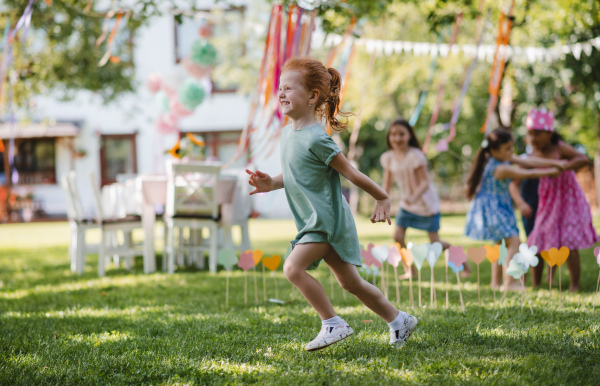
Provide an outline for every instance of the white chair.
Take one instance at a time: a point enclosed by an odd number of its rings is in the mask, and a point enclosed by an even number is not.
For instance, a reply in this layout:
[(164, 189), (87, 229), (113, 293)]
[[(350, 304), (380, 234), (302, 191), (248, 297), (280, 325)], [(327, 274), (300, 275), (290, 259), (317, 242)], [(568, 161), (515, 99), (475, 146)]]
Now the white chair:
[(71, 171), (61, 177), (61, 186), (65, 193), (67, 205), (67, 216), (70, 224), (71, 232), (71, 237), (69, 247), (69, 254), (71, 267), (71, 271), (75, 272), (80, 275), (83, 273), (85, 265), (85, 258), (88, 253), (97, 253), (98, 249), (98, 244), (86, 244), (86, 232), (90, 229), (99, 228), (93, 219), (85, 218), (77, 189), (75, 172)]
[[(125, 267), (129, 270), (134, 256), (143, 255), (140, 246), (133, 243), (132, 236), (133, 229), (142, 229), (142, 225), (140, 216), (127, 216), (119, 218), (107, 218), (104, 214), (102, 199), (99, 187), (94, 173), (90, 171), (90, 181), (92, 185), (96, 215), (96, 221), (101, 230), (101, 239), (98, 256), (98, 272), (99, 276), (105, 276), (105, 267), (107, 256), (112, 255), (125, 257)], [(123, 232), (124, 240), (123, 244), (119, 245), (117, 235), (119, 231)]]
[[(207, 165), (196, 163), (176, 163), (168, 160), (167, 167), (167, 201), (165, 211), (164, 220), (167, 227), (167, 245), (165, 245), (165, 251), (167, 255), (167, 269), (170, 274), (174, 273), (175, 263), (175, 244), (174, 229), (179, 227), (179, 248), (180, 252), (187, 251), (193, 254), (200, 252), (202, 262), (204, 252), (209, 252), (209, 268), (211, 272), (216, 273), (217, 265), (218, 241), (218, 222), (220, 217), (219, 202), (220, 165)], [(183, 228), (189, 228), (191, 236), (191, 245), (184, 245), (182, 236)], [(197, 237), (205, 227), (209, 232), (208, 245)], [(182, 264), (181, 258), (177, 263)]]

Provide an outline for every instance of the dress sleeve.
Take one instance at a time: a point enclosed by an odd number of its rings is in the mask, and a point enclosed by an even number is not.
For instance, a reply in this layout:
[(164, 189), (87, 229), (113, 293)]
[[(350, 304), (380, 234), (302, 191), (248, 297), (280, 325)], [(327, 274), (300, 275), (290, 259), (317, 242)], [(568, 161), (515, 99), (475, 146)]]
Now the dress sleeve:
[(416, 169), (424, 165), (427, 169), (427, 160), (425, 156), (420, 150), (416, 149), (412, 149), (411, 153), (411, 163), (412, 169)]
[(334, 156), (341, 152), (341, 150), (329, 135), (323, 129), (323, 133), (315, 136), (310, 146), (309, 150), (319, 161), (324, 163), (325, 165), (329, 165)]
[(381, 165), (384, 170), (389, 170), (391, 166), (391, 154), (387, 151), (381, 155), (380, 160)]

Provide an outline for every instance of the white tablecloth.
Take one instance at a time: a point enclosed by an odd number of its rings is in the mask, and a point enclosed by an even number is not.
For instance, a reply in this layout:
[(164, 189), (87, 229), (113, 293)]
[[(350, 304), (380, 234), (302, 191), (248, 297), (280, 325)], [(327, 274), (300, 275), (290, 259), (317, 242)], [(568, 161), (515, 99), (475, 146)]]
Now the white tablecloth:
[[(137, 178), (118, 183), (107, 185), (102, 189), (102, 195), (104, 214), (104, 218), (118, 218), (133, 214), (141, 215), (144, 232), (144, 273), (151, 273), (156, 271), (154, 240), (154, 232), (157, 206), (162, 206), (166, 205), (167, 189), (167, 176), (138, 176)], [(219, 202), (221, 206), (221, 222), (228, 225), (235, 224), (238, 219), (248, 218), (251, 209), (248, 193), (248, 185), (243, 171), (235, 170), (224, 170), (220, 178), (219, 187)]]

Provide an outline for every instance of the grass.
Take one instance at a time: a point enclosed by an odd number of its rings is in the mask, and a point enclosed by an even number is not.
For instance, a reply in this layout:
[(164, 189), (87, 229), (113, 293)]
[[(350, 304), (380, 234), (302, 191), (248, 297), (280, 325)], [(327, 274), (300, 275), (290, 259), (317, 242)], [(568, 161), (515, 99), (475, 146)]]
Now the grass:
[[(386, 324), (335, 284), (333, 302), (339, 314), (355, 328), (354, 337), (319, 352), (307, 353), (302, 348), (319, 330), (318, 316), (285, 279), (280, 269), (267, 280), (267, 296), (275, 297), (273, 280), (277, 280), (279, 298), (287, 302), (282, 305), (262, 301), (262, 281), (258, 281), (259, 303), (254, 302), (254, 281), (249, 275), (249, 305), (244, 304), (244, 274), (236, 270), (231, 275), (229, 308), (225, 308), (225, 272), (215, 275), (185, 267), (173, 275), (158, 273), (144, 276), (140, 256), (131, 272), (111, 267), (104, 278), (96, 277), (96, 256), (88, 256), (85, 273), (80, 277), (70, 272), (67, 255), (68, 224), (64, 223), (0, 225), (0, 384), (128, 384), (132, 383), (173, 384), (238, 384), (242, 383), (317, 384), (479, 383), (498, 384), (600, 384), (600, 310), (592, 311), (592, 299), (599, 270), (590, 250), (582, 251), (582, 292), (574, 294), (545, 289), (528, 289), (535, 315), (521, 308), (520, 294), (510, 293), (505, 307), (494, 306), (493, 295), (489, 287), (490, 271), (488, 262), (481, 263), (482, 304), (478, 306), (476, 269), (462, 284), (466, 313), (461, 312), (455, 275), (451, 277), (450, 308), (445, 309), (444, 272), (443, 260), (435, 268), (438, 308), (429, 307), (429, 269), (423, 269), (423, 308), (408, 306), (408, 284), (402, 282), (400, 308), (417, 316), (421, 323), (407, 345), (399, 351), (388, 348)], [(284, 252), (295, 231), (293, 222), (284, 220), (254, 220), (250, 227), (254, 246), (269, 255)], [(391, 228), (359, 218), (357, 222), (361, 242), (390, 243)], [(459, 216), (443, 217), (441, 234), (453, 244), (476, 245), (461, 236), (465, 219)], [(314, 273), (330, 294), (330, 273), (323, 266)], [(408, 238), (416, 243), (425, 242), (425, 233), (411, 232)], [(568, 273), (564, 268), (561, 287), (568, 288)], [(395, 291), (391, 288), (390, 297), (395, 303)]]

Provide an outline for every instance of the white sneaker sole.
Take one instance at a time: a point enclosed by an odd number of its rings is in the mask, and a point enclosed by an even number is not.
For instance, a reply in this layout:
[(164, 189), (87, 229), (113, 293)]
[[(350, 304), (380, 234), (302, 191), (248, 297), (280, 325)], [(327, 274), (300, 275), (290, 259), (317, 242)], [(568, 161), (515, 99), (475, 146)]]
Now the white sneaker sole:
[(338, 342), (347, 338), (352, 335), (354, 331), (351, 328), (350, 331), (344, 334), (341, 334), (335, 337), (330, 341), (326, 342), (324, 345), (310, 348), (307, 348), (307, 346), (305, 346), (305, 350), (311, 352), (320, 350), (325, 348)]

